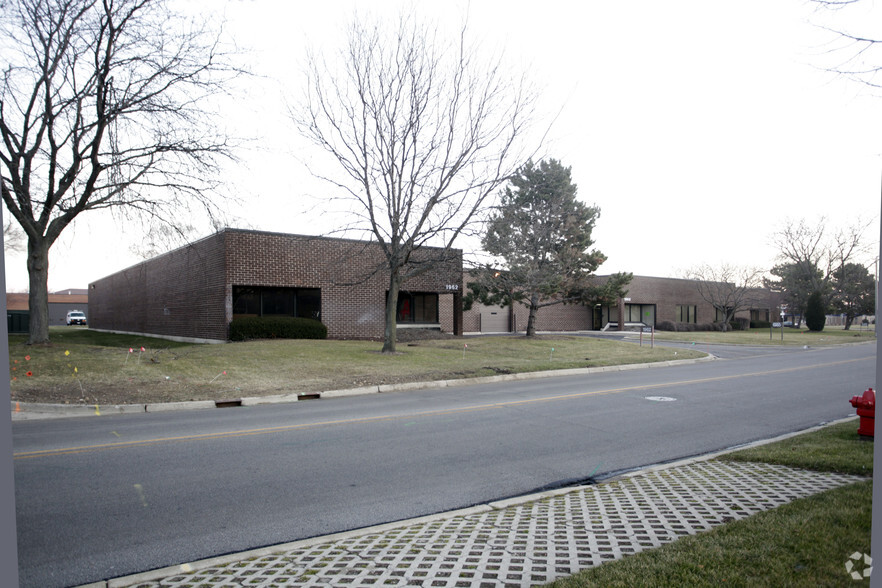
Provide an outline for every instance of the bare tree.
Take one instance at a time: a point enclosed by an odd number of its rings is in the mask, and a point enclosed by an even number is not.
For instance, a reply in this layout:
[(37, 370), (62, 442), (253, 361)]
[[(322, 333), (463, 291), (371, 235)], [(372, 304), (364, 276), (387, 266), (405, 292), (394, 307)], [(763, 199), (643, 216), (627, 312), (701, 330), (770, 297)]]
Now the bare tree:
[(812, 224), (803, 219), (796, 221), (786, 220), (783, 224), (783, 228), (771, 236), (771, 242), (778, 250), (778, 259), (793, 271), (792, 279), (805, 285), (807, 290), (801, 298), (805, 298), (812, 292), (819, 292), (826, 306), (830, 306), (833, 293), (831, 283), (839, 269), (868, 252), (867, 245), (864, 240), (864, 234), (870, 223), (857, 223), (845, 228), (840, 228), (831, 233), (826, 218), (822, 217)]
[[(794, 265), (801, 279), (808, 282), (811, 291), (820, 291), (824, 288), (827, 274), (823, 270), (827, 267), (829, 255), (827, 245), (824, 238), (826, 221), (822, 217), (817, 224), (812, 225), (801, 219), (797, 222), (785, 220), (781, 229), (771, 236), (771, 241), (778, 251), (778, 256), (781, 261)], [(820, 273), (815, 270), (820, 269)]]
[(0, 186), (5, 205), (26, 234), (29, 281), (30, 328), (29, 344), (48, 342), (48, 292), (49, 250), (62, 232), (81, 212), (110, 208), (126, 214), (144, 214), (174, 225), (179, 218), (192, 219), (191, 205), (211, 214), (217, 211), (213, 201), (218, 158), (231, 156), (229, 140), (215, 128), (206, 100), (226, 90), (228, 80), (237, 74), (215, 31), (205, 22), (197, 22), (172, 12), (163, 0), (14, 0), (0, 5), (0, 34), (3, 59), (0, 85)]
[[(853, 30), (846, 30), (837, 26), (818, 25), (823, 29), (834, 35), (835, 42), (830, 45), (829, 53), (837, 59), (836, 64), (826, 67), (828, 71), (868, 86), (874, 89), (882, 88), (882, 80), (879, 75), (882, 71), (882, 56), (879, 52), (882, 47), (882, 38), (871, 32), (879, 33), (875, 28), (877, 22), (877, 18), (865, 17), (861, 24), (867, 29), (866, 34)], [(863, 0), (811, 0), (811, 2), (830, 16), (836, 13), (847, 14), (859, 4), (869, 4)]]
[(11, 219), (5, 219), (3, 224), (4, 250), (6, 252), (23, 252), (25, 249), (25, 237), (23, 232), (16, 225), (14, 220), (10, 218)]
[[(452, 40), (440, 35), (437, 27), (419, 22), (413, 15), (403, 15), (391, 26), (356, 17), (347, 29), (347, 43), (337, 62), (312, 54), (307, 63), (308, 90), (302, 104), (290, 113), (302, 134), (324, 150), (338, 165), (341, 176), (316, 175), (336, 186), (353, 206), (356, 221), (349, 228), (366, 231), (380, 244), (386, 262), (378, 271), (389, 272), (383, 352), (394, 352), (396, 340), (396, 310), (400, 287), (409, 279), (446, 260), (457, 237), (479, 220), (489, 198), (528, 157), (519, 148), (532, 117), (536, 97), (522, 78), (513, 80), (500, 61), (481, 62), (476, 46), (469, 42), (465, 25)], [(417, 258), (412, 255), (426, 245), (438, 247), (438, 254)]]
[(763, 270), (757, 268), (724, 264), (717, 266), (705, 264), (687, 270), (685, 277), (696, 282), (697, 288), (701, 298), (714, 307), (722, 318), (721, 323), (724, 332), (728, 330), (728, 326), (738, 312), (749, 309), (760, 301), (756, 298), (758, 289), (762, 286)]

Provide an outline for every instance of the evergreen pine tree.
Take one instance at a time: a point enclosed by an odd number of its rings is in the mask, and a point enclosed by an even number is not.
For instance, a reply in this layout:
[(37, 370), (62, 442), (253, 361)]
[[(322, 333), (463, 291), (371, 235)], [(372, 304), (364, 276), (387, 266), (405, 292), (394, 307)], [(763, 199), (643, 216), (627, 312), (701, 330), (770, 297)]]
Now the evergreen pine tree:
[(826, 320), (826, 312), (821, 293), (815, 290), (810, 296), (807, 302), (805, 316), (806, 324), (810, 331), (819, 332), (823, 330)]

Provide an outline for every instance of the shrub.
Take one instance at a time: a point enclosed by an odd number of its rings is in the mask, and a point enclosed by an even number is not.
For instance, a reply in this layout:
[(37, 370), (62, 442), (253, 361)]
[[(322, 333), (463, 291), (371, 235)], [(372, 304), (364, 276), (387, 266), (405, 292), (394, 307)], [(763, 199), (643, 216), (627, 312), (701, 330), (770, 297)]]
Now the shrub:
[(811, 294), (807, 302), (805, 316), (806, 325), (810, 331), (819, 332), (823, 330), (826, 320), (826, 312), (821, 293), (816, 291)]
[(659, 321), (656, 326), (656, 330), (661, 331), (686, 332), (715, 331), (722, 331), (722, 323), (703, 323), (699, 324), (693, 323), (687, 323), (667, 321)]
[(230, 324), (230, 341), (245, 341), (255, 339), (271, 339), (275, 338), (296, 339), (327, 339), (327, 327), (319, 321), (313, 319), (289, 317), (241, 317), (233, 320)]
[(772, 327), (772, 323), (768, 321), (757, 320), (755, 321), (751, 321), (750, 328), (757, 329), (768, 329)]
[(735, 317), (730, 324), (732, 330), (747, 330), (750, 326), (750, 319), (745, 317)]

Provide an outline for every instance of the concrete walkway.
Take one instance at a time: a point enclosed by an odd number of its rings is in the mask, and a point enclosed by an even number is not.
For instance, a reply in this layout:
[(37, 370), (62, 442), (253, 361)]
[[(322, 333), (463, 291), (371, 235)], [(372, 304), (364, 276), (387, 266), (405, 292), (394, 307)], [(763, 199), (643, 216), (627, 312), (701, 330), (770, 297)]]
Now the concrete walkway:
[(667, 465), (645, 469), (594, 485), (571, 488), (472, 507), (468, 509), (260, 549), (91, 584), (88, 588), (117, 588), (200, 587), (204, 588), (349, 586), (518, 587), (540, 585), (582, 570), (651, 548), (821, 492), (866, 479), (856, 476), (812, 472), (774, 465), (714, 461), (711, 455)]

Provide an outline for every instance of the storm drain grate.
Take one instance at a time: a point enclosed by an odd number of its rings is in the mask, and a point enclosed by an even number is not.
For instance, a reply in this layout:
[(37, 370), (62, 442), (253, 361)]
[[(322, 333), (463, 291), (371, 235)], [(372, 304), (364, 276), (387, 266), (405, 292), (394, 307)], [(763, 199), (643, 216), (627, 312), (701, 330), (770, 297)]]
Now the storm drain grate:
[(524, 587), (550, 582), (557, 578), (676, 540), (813, 494), (865, 479), (855, 476), (812, 472), (773, 465), (708, 461), (646, 473), (531, 502), (481, 513), (410, 525), (332, 542), (322, 543), (168, 577), (158, 581), (129, 585), (141, 588), (200, 586), (214, 588), (233, 586), (276, 587), (350, 586)]

